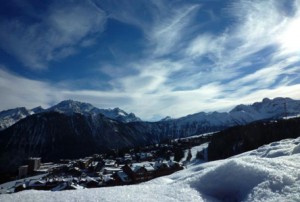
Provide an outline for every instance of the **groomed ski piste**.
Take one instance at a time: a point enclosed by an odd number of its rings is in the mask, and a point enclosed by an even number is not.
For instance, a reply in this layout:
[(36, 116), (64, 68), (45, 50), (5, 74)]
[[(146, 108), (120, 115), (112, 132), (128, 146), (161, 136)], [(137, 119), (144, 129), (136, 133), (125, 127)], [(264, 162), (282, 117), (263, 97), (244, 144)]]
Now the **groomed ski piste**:
[(96, 201), (119, 202), (130, 201), (134, 202), (139, 201), (151, 202), (188, 201), (249, 201), (253, 202), (258, 201), (300, 201), (300, 137), (296, 139), (288, 139), (266, 145), (255, 150), (238, 155), (228, 159), (204, 163), (195, 159), (191, 160), (186, 169), (165, 177), (161, 177), (148, 182), (136, 185), (99, 188), (56, 192), (50, 191), (36, 191), (30, 190), (12, 194), (6, 194), (0, 195), (0, 201), (10, 202), (21, 201), (31, 202), (36, 201), (58, 202), (63, 201)]

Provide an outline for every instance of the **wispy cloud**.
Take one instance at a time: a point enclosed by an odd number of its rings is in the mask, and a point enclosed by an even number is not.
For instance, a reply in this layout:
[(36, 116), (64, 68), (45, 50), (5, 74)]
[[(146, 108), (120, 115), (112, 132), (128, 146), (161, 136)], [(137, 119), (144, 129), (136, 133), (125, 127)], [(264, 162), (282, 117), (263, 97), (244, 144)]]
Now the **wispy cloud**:
[[(153, 46), (148, 46), (147, 55), (138, 61), (128, 64), (124, 64), (123, 68), (136, 70), (129, 75), (120, 74), (117, 78), (113, 78), (110, 82), (116, 92), (121, 92), (131, 98), (131, 103), (123, 107), (136, 111), (148, 119), (152, 117), (154, 109), (165, 115), (169, 115), (177, 117), (203, 110), (207, 111), (227, 109), (239, 103), (249, 103), (260, 100), (264, 97), (288, 96), (299, 98), (297, 91), (300, 85), (292, 85), (291, 81), (299, 77), (298, 68), (299, 58), (294, 55), (300, 48), (290, 49), (285, 41), (290, 39), (284, 37), (290, 28), (296, 29), (294, 25), (299, 14), (299, 6), (295, 2), (293, 14), (285, 10), (284, 5), (272, 0), (266, 1), (234, 1), (227, 8), (225, 12), (233, 23), (229, 24), (223, 31), (217, 33), (209, 30), (200, 30), (198, 35), (189, 35), (188, 25), (194, 22), (194, 12), (201, 12), (201, 5), (190, 5), (175, 9), (179, 13), (165, 10), (170, 8), (161, 2), (152, 8), (158, 10), (157, 15), (151, 12), (153, 21), (144, 24), (133, 17), (132, 13), (122, 12), (124, 22), (133, 24), (142, 29)], [(176, 57), (165, 59), (160, 57), (171, 53), (177, 53)], [(160, 18), (164, 11), (170, 15)], [(184, 45), (180, 45), (182, 39), (184, 39)], [(278, 37), (285, 38), (281, 42)], [(115, 19), (120, 19), (120, 16), (115, 16)], [(282, 57), (284, 52), (289, 54)]]
[(195, 13), (201, 6), (198, 4), (185, 4), (180, 1), (176, 2), (169, 2), (160, 0), (154, 1), (149, 1), (145, 0), (139, 1), (133, 3), (129, 1), (123, 0), (119, 1), (112, 0), (108, 1), (94, 1), (97, 6), (106, 10), (109, 18), (115, 19), (124, 23), (127, 23), (135, 26), (142, 30), (147, 40), (148, 49), (146, 50), (146, 54), (150, 54), (154, 57), (158, 57), (174, 53), (174, 49), (179, 48), (184, 39), (183, 36), (188, 34), (188, 28)]
[(195, 12), (200, 6), (198, 5), (194, 5), (185, 7), (179, 9), (177, 8), (173, 15), (170, 16), (166, 19), (159, 19), (159, 24), (157, 21), (154, 25), (153, 29), (148, 33), (150, 41), (155, 47), (153, 54), (159, 56), (163, 56), (167, 54), (174, 54), (174, 49), (178, 50), (184, 39), (185, 32), (187, 31), (187, 26), (190, 24), (191, 18)]
[[(298, 31), (290, 32), (286, 30), (293, 29), (297, 29), (294, 23), (297, 22), (299, 10), (298, 4), (294, 4), (294, 13), (292, 14), (284, 10), (283, 4), (271, 0), (269, 1), (236, 1), (228, 7), (227, 13), (232, 19), (234, 23), (229, 25), (222, 33), (203, 32), (194, 38), (186, 38), (183, 33), (177, 30), (175, 38), (183, 38), (190, 42), (183, 55), (172, 60), (168, 63), (178, 67), (162, 78), (158, 78), (159, 84), (155, 94), (148, 97), (155, 97), (156, 109), (158, 105), (162, 111), (168, 112), (167, 114), (176, 116), (194, 112), (198, 110), (228, 107), (243, 101), (248, 102), (262, 99), (264, 96), (263, 92), (271, 97), (278, 96), (286, 96), (285, 90), (291, 95), (290, 89), (297, 89), (299, 85), (290, 86), (287, 80), (291, 81), (294, 77), (299, 78), (297, 63), (300, 61), (295, 55), (300, 48), (288, 47), (287, 41), (278, 41), (278, 37), (285, 36), (287, 32), (292, 34)], [(157, 41), (157, 46), (168, 47), (168, 40)], [(157, 100), (165, 100), (166, 96), (175, 100), (164, 105), (164, 101), (160, 102)], [(127, 83), (132, 92), (137, 88), (133, 85), (140, 82)], [(149, 62), (144, 65), (140, 65), (141, 71), (146, 71)], [(278, 56), (284, 53), (290, 53), (284, 58)], [(140, 73), (135, 80), (139, 80), (144, 73)], [(198, 96), (203, 101), (194, 101)], [(150, 56), (153, 63), (158, 60)], [(192, 21), (192, 18), (187, 18), (186, 22)], [(180, 51), (172, 46), (174, 52)], [(181, 109), (174, 110), (179, 104)], [(299, 97), (295, 92), (292, 97)], [(167, 35), (172, 39), (172, 33)], [(156, 76), (156, 71), (151, 74)], [(270, 58), (264, 58), (264, 54)], [(138, 92), (149, 92), (144, 90)], [(289, 37), (284, 39), (289, 41)], [(157, 53), (155, 48), (153, 53)], [(160, 68), (164, 69), (163, 64)], [(270, 92), (275, 93), (272, 96)], [(164, 51), (160, 53), (163, 55)]]
[(34, 22), (20, 17), (12, 19), (4, 19), (0, 20), (0, 47), (9, 53), (13, 55), (26, 66), (30, 68), (37, 69), (46, 68), (49, 62), (61, 59), (74, 54), (79, 50), (77, 44), (82, 42), (83, 45), (87, 45), (87, 40), (95, 33), (103, 31), (103, 26), (106, 21), (106, 17), (104, 12), (96, 8), (90, 3), (78, 1), (76, 5), (70, 1), (65, 1), (63, 2), (57, 1), (52, 3), (50, 7), (45, 12), (46, 15), (38, 17)]
[[(60, 3), (53, 4), (49, 11), (47, 16), (36, 23), (26, 27), (22, 21), (0, 21), (0, 26), (6, 27), (12, 34), (0, 31), (0, 38), (4, 38), (9, 41), (8, 46), (4, 49), (20, 58), (26, 65), (38, 68), (45, 67), (48, 62), (60, 59), (79, 52), (78, 46), (87, 47), (96, 43), (94, 36), (103, 31), (103, 26), (107, 20), (113, 19), (125, 24), (130, 24), (141, 30), (143, 34), (143, 49), (137, 50), (142, 57), (127, 60), (117, 64), (113, 61), (100, 61), (99, 73), (107, 76), (107, 84), (110, 90), (100, 89), (86, 89), (80, 90), (71, 88), (67, 85), (57, 85), (49, 82), (30, 80), (2, 70), (2, 82), (11, 85), (35, 86), (39, 89), (46, 87), (50, 89), (41, 94), (40, 102), (50, 104), (47, 100), (58, 101), (69, 98), (92, 103), (96, 106), (104, 108), (118, 106), (132, 112), (147, 120), (168, 115), (177, 117), (200, 111), (227, 110), (237, 104), (254, 102), (266, 97), (274, 98), (279, 96), (300, 99), (300, 86), (297, 82), (300, 78), (299, 70), (300, 60), (299, 54), (300, 48), (299, 41), (300, 5), (299, 1), (291, 1), (289, 7), (283, 1), (269, 0), (262, 1), (258, 0), (234, 1), (229, 2), (221, 17), (226, 18), (223, 30), (216, 31), (208, 27), (204, 30), (198, 21), (197, 14), (211, 12), (205, 9), (205, 1), (189, 3), (185, 1), (178, 1), (171, 3), (164, 1), (138, 1), (134, 3), (124, 0), (117, 1), (111, 0), (92, 0), (82, 6), (65, 6), (59, 7)], [(8, 106), (20, 92), (15, 87), (11, 94), (11, 98), (2, 106)], [(22, 95), (27, 98), (34, 93), (27, 86)], [(213, 13), (209, 19), (220, 19), (217, 13)], [(18, 80), (15, 85), (6, 78)], [(111, 49), (112, 53), (117, 51), (117, 46)], [(1, 87), (5, 92), (9, 92), (7, 87)], [(0, 45), (4, 47), (4, 41), (0, 39)], [(72, 23), (73, 19), (78, 20), (77, 24)], [(27, 46), (27, 52), (21, 52)], [(22, 105), (23, 101), (17, 101)], [(46, 29), (47, 33), (41, 31)]]

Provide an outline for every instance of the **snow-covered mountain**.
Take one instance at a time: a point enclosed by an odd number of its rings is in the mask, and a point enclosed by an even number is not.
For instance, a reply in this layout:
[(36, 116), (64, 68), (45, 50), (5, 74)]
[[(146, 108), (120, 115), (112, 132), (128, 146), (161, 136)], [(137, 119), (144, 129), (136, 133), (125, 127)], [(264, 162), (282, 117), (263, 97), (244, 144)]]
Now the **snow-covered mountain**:
[(296, 139), (286, 139), (263, 146), (259, 148), (228, 159), (204, 163), (200, 161), (187, 165), (187, 169), (177, 172), (171, 175), (158, 178), (141, 184), (135, 185), (77, 190), (72, 190), (60, 192), (38, 191), (32, 190), (20, 192), (13, 194), (6, 194), (0, 195), (0, 201), (12, 202), (17, 201), (54, 201), (102, 201), (107, 202), (111, 201), (120, 202), (124, 201), (129, 202), (142, 201), (146, 202), (185, 201), (205, 201), (209, 202), (226, 201), (264, 202), (283, 201), (300, 201), (300, 180), (299, 176), (300, 164), (300, 138)]
[(54, 111), (67, 114), (78, 113), (85, 115), (95, 115), (102, 114), (108, 118), (123, 122), (124, 123), (139, 121), (141, 121), (141, 119), (137, 117), (133, 113), (129, 113), (129, 114), (123, 110), (119, 108), (109, 109), (101, 109), (97, 108), (90, 104), (71, 100), (65, 100), (50, 108), (45, 111)]
[(65, 100), (47, 109), (43, 109), (41, 106), (31, 109), (27, 109), (24, 107), (7, 110), (0, 112), (0, 130), (6, 129), (8, 127), (14, 124), (20, 120), (30, 115), (44, 112), (48, 112), (55, 111), (60, 113), (69, 114), (77, 113), (85, 115), (95, 115), (102, 114), (107, 117), (112, 119), (126, 123), (131, 122), (141, 121), (141, 119), (137, 117), (132, 113), (128, 113), (123, 110), (119, 108), (109, 109), (101, 109), (97, 108), (90, 104), (71, 100)]
[(254, 104), (250, 105), (242, 105), (242, 104), (237, 106), (229, 112), (232, 117), (236, 118), (243, 117), (248, 120), (256, 120), (267, 119), (274, 118), (272, 119), (280, 118), (288, 116), (292, 116), (299, 115), (300, 113), (300, 101), (291, 99), (292, 98), (276, 98), (272, 100), (267, 98), (263, 98), (262, 102), (255, 102)]
[[(265, 97), (261, 102), (257, 102), (251, 105), (246, 105), (242, 104), (235, 107), (229, 112), (209, 112), (211, 113), (200, 112), (176, 119), (172, 118), (168, 116), (160, 121), (158, 122), (165, 122), (165, 125), (172, 125), (177, 132), (176, 137), (180, 136), (179, 133), (184, 136), (188, 136), (193, 133), (195, 134), (201, 132), (207, 132), (237, 125), (246, 124), (255, 121), (266, 119), (276, 119), (288, 116), (300, 115), (300, 101), (287, 98), (276, 98), (272, 100)], [(23, 107), (0, 112), (0, 131), (12, 125), (21, 119), (26, 117), (32, 114), (44, 112), (54, 111), (67, 114), (78, 113), (85, 115), (93, 115), (102, 114), (109, 118), (125, 123), (134, 122), (139, 122), (143, 121), (132, 113), (128, 113), (119, 108), (109, 109), (99, 109), (90, 104), (71, 100), (65, 100), (45, 110), (39, 106), (30, 110)], [(188, 132), (185, 130), (189, 127)]]
[(244, 105), (242, 104), (237, 106), (228, 112), (213, 112), (209, 113), (201, 112), (176, 119), (165, 119), (161, 121), (164, 123), (158, 124), (164, 126), (162, 130), (174, 131), (171, 136), (176, 138), (199, 134), (206, 132), (211, 132), (238, 125), (242, 125), (261, 120), (270, 119), (277, 119), (291, 116), (295, 116), (300, 115), (300, 101), (287, 98), (276, 98), (272, 100), (265, 97), (261, 102), (256, 102), (251, 105)]

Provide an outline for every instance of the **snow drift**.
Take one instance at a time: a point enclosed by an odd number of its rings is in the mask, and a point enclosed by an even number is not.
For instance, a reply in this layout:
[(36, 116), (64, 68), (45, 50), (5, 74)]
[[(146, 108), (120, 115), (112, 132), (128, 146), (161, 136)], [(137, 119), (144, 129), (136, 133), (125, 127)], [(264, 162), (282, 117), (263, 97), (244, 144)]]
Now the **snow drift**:
[(257, 149), (228, 159), (206, 163), (196, 163), (188, 165), (187, 169), (178, 172), (166, 177), (161, 177), (143, 184), (128, 186), (91, 189), (72, 191), (55, 192), (39, 191), (26, 191), (13, 194), (0, 196), (0, 201), (103, 201), (187, 201), (300, 201), (300, 137), (296, 139), (290, 139), (284, 140), (263, 146)]

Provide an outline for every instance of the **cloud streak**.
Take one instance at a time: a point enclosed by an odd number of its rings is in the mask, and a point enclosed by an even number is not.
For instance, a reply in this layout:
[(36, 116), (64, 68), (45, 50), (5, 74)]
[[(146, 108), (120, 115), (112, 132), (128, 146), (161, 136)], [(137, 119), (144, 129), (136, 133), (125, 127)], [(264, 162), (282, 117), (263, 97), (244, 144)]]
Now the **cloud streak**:
[(78, 1), (78, 4), (73, 4), (72, 1), (67, 1), (63, 3), (56, 1), (45, 11), (46, 15), (28, 23), (28, 19), (18, 17), (11, 19), (0, 20), (0, 47), (7, 52), (13, 55), (26, 66), (33, 69), (40, 69), (47, 68), (49, 62), (55, 61), (75, 54), (79, 51), (77, 44), (81, 42), (84, 44), (84, 41), (93, 36), (94, 33), (102, 32), (106, 19), (105, 13), (100, 10), (95, 8), (90, 4)]

